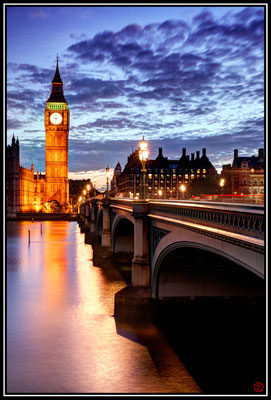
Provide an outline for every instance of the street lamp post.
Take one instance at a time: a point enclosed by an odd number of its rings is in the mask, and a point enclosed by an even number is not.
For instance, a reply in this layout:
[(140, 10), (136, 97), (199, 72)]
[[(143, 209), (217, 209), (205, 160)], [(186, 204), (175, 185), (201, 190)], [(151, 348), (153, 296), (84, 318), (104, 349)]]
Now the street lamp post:
[(89, 198), (90, 185), (88, 183), (87, 188), (87, 198)]
[(142, 163), (142, 170), (141, 168), (142, 176), (141, 194), (141, 198), (144, 199), (146, 199), (147, 195), (146, 185), (145, 180), (146, 182), (146, 167), (145, 169), (147, 158), (148, 160), (148, 154), (147, 143), (144, 139), (144, 135), (143, 138), (139, 146), (139, 157)]
[(96, 196), (96, 178), (94, 175), (93, 182), (93, 186), (94, 190), (93, 195), (95, 199)]
[(180, 189), (182, 193), (182, 198), (184, 201), (185, 196), (184, 198), (184, 193), (186, 189), (185, 185), (183, 183), (180, 187)]
[(106, 184), (107, 186), (106, 197), (110, 196), (109, 195), (109, 182), (110, 170), (108, 166), (106, 168)]
[(224, 191), (225, 180), (223, 177), (220, 181), (219, 186), (220, 184), (221, 190), (221, 195), (223, 195)]

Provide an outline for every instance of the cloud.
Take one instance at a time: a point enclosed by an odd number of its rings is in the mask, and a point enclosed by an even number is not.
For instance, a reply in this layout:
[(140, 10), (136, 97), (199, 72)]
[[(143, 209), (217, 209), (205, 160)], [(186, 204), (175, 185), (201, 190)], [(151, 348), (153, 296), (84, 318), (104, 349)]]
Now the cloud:
[(11, 119), (11, 118), (7, 120), (7, 128), (8, 130), (19, 129), (23, 127), (24, 125), (24, 123), (19, 119)]

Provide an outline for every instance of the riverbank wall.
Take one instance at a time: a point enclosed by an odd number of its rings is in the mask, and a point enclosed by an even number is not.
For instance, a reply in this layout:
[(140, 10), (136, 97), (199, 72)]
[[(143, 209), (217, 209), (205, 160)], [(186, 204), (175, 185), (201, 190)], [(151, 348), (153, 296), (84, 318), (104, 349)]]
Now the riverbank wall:
[(58, 213), (18, 213), (16, 218), (13, 218), (7, 217), (7, 221), (11, 220), (24, 221), (73, 221), (77, 221), (78, 215), (79, 214)]

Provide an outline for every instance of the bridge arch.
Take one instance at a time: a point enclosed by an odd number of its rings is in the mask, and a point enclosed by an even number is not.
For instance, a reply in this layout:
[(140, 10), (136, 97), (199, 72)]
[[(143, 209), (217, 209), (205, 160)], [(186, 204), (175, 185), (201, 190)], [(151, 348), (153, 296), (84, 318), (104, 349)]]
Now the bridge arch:
[(112, 251), (117, 252), (127, 252), (134, 253), (134, 221), (131, 216), (127, 215), (120, 214), (115, 217), (112, 224), (111, 239), (112, 247)]
[[(253, 272), (250, 266), (245, 263), (241, 260), (228, 253), (224, 252), (220, 249), (196, 242), (182, 241), (177, 241), (164, 247), (156, 259), (152, 271), (152, 283), (151, 287), (153, 297), (175, 297), (216, 296), (263, 295), (264, 291), (264, 280)], [(197, 257), (200, 257), (200, 268), (197, 267)], [(202, 267), (204, 258), (207, 264)]]

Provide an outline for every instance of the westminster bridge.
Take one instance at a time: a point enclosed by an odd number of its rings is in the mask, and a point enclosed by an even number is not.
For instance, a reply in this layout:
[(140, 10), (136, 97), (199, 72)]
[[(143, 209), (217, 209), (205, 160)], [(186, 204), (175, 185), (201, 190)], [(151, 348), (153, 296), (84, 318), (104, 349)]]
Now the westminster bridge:
[(244, 205), (240, 204), (188, 201), (171, 201), (139, 200), (120, 198), (111, 198), (97, 199), (93, 198), (80, 204), (79, 222), (82, 232), (91, 232), (99, 237), (102, 246), (116, 253), (124, 252), (133, 254), (131, 266), (131, 283), (134, 288), (149, 288), (152, 298), (215, 296), (251, 296), (263, 294), (265, 271), (265, 249), (264, 245), (265, 225), (264, 207), (257, 205)]

